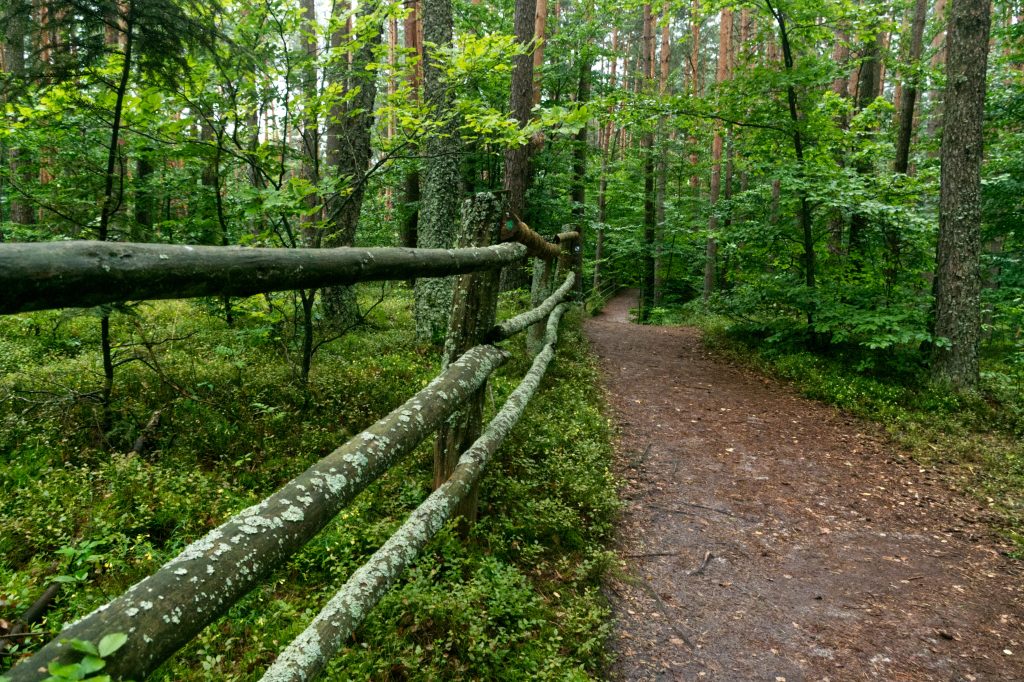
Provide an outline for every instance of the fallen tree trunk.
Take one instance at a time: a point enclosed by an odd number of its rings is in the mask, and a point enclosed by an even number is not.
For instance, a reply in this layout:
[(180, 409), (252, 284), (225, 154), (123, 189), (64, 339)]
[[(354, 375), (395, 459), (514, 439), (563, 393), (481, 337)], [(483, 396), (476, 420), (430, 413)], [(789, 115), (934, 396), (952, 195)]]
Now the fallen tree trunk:
[(352, 284), (358, 282), (445, 276), (502, 267), (522, 259), (526, 250), (518, 244), (504, 244), (485, 248), (441, 249), (379, 248), (291, 249), (139, 244), (80, 241), (68, 242), (0, 244), (0, 314), (67, 307), (88, 307), (122, 301), (218, 296), (246, 296), (264, 292)]
[(104, 672), (115, 678), (142, 679), (189, 641), (322, 530), (346, 504), (455, 412), (459, 405), (483, 385), (490, 373), (508, 359), (508, 353), (492, 346), (477, 346), (463, 355), (432, 382), (394, 411), (306, 470), (261, 503), (244, 510), (186, 548), (181, 554), (119, 597), (66, 628), (37, 653), (7, 673), (10, 682), (45, 679), (50, 662), (70, 663), (78, 656), (68, 644), (73, 638), (97, 643), (105, 634), (127, 633), (127, 643), (108, 658)]
[(522, 381), (509, 397), (482, 434), (462, 455), (457, 466), (447, 481), (435, 490), (373, 556), (355, 572), (302, 633), (286, 647), (262, 678), (262, 682), (291, 682), (316, 678), (367, 614), (407, 568), (430, 539), (437, 533), (478, 480), (497, 449), (519, 419), (536, 390), (553, 356), (559, 321), (567, 306), (561, 303), (548, 319), (545, 344)]

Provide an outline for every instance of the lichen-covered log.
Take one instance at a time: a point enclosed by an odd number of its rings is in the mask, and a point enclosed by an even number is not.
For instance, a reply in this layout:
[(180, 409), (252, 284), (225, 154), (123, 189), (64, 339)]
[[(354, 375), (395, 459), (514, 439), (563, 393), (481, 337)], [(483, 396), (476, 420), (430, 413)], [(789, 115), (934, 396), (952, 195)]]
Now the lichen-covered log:
[(44, 679), (50, 661), (70, 662), (75, 656), (67, 642), (73, 639), (97, 642), (105, 635), (118, 632), (128, 634), (127, 643), (108, 659), (104, 672), (113, 676), (141, 679), (191, 639), (318, 533), (344, 506), (454, 412), (458, 405), (482, 386), (491, 372), (506, 361), (507, 353), (492, 346), (476, 346), (457, 360), (431, 383), (397, 409), (305, 471), (261, 503), (244, 510), (185, 549), (180, 555), (120, 596), (64, 630), (36, 654), (7, 674), (12, 682)]
[(575, 274), (570, 272), (561, 286), (538, 306), (517, 316), (508, 319), (493, 327), (488, 334), (486, 340), (492, 343), (506, 339), (541, 321), (548, 316), (557, 304), (561, 303), (572, 288), (575, 281)]
[(245, 296), (263, 292), (373, 281), (445, 276), (501, 267), (523, 258), (525, 250), (521, 246), (508, 244), (485, 248), (460, 249), (354, 248), (320, 249), (286, 249), (116, 243), (88, 241), (48, 243), (0, 244), (0, 314), (66, 307), (85, 307), (121, 301), (176, 298), (220, 295)]
[(460, 458), (458, 465), (447, 481), (433, 492), (375, 554), (355, 572), (302, 633), (290, 643), (262, 678), (262, 682), (289, 682), (316, 678), (373, 607), (407, 568), (426, 544), (448, 520), (462, 499), (472, 489), (500, 444), (517, 422), (537, 388), (553, 356), (559, 321), (567, 306), (563, 304), (555, 308), (548, 320), (545, 346), (536, 357), (530, 369), (482, 434)]

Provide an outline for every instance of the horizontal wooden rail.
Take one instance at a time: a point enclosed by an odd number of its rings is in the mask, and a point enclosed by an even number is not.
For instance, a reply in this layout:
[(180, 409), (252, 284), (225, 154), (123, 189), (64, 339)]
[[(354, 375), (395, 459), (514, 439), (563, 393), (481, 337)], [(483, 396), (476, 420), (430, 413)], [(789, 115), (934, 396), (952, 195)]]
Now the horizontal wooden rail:
[(529, 256), (551, 261), (558, 258), (561, 252), (558, 245), (547, 241), (543, 236), (536, 232), (514, 215), (508, 214), (504, 222), (505, 229), (502, 234), (503, 239), (517, 242), (525, 246)]
[(493, 327), (487, 335), (487, 340), (492, 343), (507, 339), (539, 322), (549, 315), (554, 307), (563, 301), (571, 290), (575, 280), (575, 273), (570, 272), (565, 281), (561, 286), (538, 306), (517, 316), (508, 319)]
[(377, 248), (295, 249), (141, 244), (86, 241), (0, 244), (0, 314), (66, 307), (86, 307), (132, 300), (182, 298), (217, 295), (245, 296), (264, 292), (349, 284), (357, 282), (444, 276), (502, 267), (524, 258), (527, 250), (519, 244), (505, 244), (484, 248), (440, 249)]
[(6, 674), (12, 682), (46, 679), (50, 661), (69, 663), (81, 657), (67, 643), (73, 639), (96, 642), (109, 633), (127, 633), (127, 643), (110, 657), (103, 672), (115, 678), (142, 679), (189, 641), (322, 530), (349, 501), (419, 443), (486, 382), (487, 377), (509, 357), (504, 350), (485, 345), (472, 348), (404, 404), (302, 473), (261, 503), (244, 510), (185, 549), (181, 554), (119, 597), (66, 628), (38, 652)]
[(286, 647), (262, 678), (262, 682), (297, 682), (316, 678), (394, 582), (401, 576), (429, 540), (437, 533), (478, 480), (497, 449), (518, 421), (540, 383), (553, 356), (559, 321), (567, 306), (562, 303), (552, 311), (548, 321), (544, 347), (536, 356), (530, 369), (482, 434), (461, 456), (451, 476), (427, 498), (373, 556), (355, 572), (302, 633)]

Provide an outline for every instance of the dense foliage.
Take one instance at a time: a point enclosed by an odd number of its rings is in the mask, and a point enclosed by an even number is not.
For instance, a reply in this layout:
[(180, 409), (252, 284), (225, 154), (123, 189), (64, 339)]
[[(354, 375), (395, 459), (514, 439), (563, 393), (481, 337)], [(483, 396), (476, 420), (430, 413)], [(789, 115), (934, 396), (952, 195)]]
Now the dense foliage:
[[(0, 242), (84, 239), (293, 248), (350, 245), (451, 246), (455, 227), (450, 209), (465, 192), (504, 189), (527, 223), (548, 236), (571, 224), (583, 234), (585, 288), (597, 300), (621, 286), (643, 286), (642, 321), (716, 315), (740, 338), (844, 406), (901, 420), (906, 411), (963, 416), (964, 429), (1021, 437), (1024, 376), (1024, 147), (1023, 8), (1018, 0), (992, 2), (981, 175), (981, 259), (940, 251), (940, 195), (947, 75), (953, 0), (671, 0), (658, 4), (596, 0), (373, 0), (325, 5), (309, 0), (95, 0), (0, 0)], [(257, 500), (433, 374), (434, 348), (413, 342), (406, 292), (335, 289), (256, 297), (40, 313), (0, 319), (3, 522), (0, 526), (0, 620), (16, 614), (56, 574), (65, 587), (43, 629), (49, 633), (145, 574), (227, 514)], [(613, 498), (606, 472), (606, 432), (588, 387), (592, 378), (576, 337), (537, 415), (572, 405), (573, 415), (558, 424), (528, 419), (485, 491), (487, 511), (468, 550), (447, 534), (365, 625), (360, 639), (335, 663), (340, 677), (566, 677), (594, 675), (603, 662), (604, 610), (596, 591)], [(243, 678), (262, 668), (312, 608), (308, 595), (325, 596), (427, 491), (420, 458), (390, 476), (277, 577), (194, 643), (188, 656), (204, 661), (204, 671), (168, 667), (165, 678)], [(934, 369), (955, 343), (936, 329), (936, 284), (951, 257), (982, 285), (973, 337), (982, 359), (951, 392)], [(437, 340), (423, 309), (442, 321), (448, 310), (417, 292), (420, 342)], [(1019, 445), (993, 455), (991, 470), (1019, 470)], [(533, 41), (515, 38), (532, 20), (538, 29)]]

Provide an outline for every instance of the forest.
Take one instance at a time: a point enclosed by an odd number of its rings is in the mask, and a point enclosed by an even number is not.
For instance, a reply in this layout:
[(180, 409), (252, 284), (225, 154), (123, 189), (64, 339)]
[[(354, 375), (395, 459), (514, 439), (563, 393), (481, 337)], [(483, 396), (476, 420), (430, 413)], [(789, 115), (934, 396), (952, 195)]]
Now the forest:
[[(963, 488), (991, 506), (996, 529), (1024, 554), (1024, 184), (1024, 6), (1016, 0), (808, 0), (617, 2), (597, 0), (0, 0), (0, 245), (73, 241), (287, 249), (354, 247), (454, 248), (464, 199), (487, 191), (501, 198), (505, 215), (546, 237), (578, 232), (580, 251), (573, 297), (592, 313), (619, 290), (637, 288), (639, 324), (699, 326), (717, 351), (795, 383), (806, 395), (881, 423), (906, 448), (957, 467)], [(452, 304), (450, 280), (422, 277), (402, 281), (23, 312), (0, 317), (0, 669), (9, 669), (76, 620), (150, 574), (224, 519), (261, 499), (391, 410), (437, 373)], [(610, 422), (594, 387), (598, 373), (573, 311), (552, 374), (480, 490), (481, 517), (464, 544), (458, 527), (447, 527), (329, 665), (334, 679), (593, 679), (608, 667), (609, 608), (599, 585), (616, 564), (609, 546), (618, 507)], [(319, 607), (430, 491), (430, 453), (424, 448), (375, 484), (304, 549), (152, 675), (151, 680), (256, 679)], [(514, 315), (535, 303), (538, 272), (516, 265), (501, 270), (499, 316)], [(490, 415), (529, 367), (522, 338), (509, 345), (520, 353), (495, 375), (484, 410)], [(97, 642), (76, 649), (101, 667), (49, 670), (50, 679), (80, 679), (103, 668)]]

